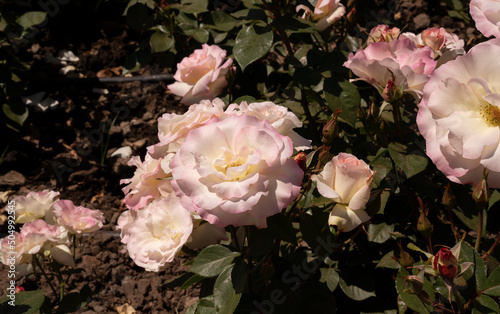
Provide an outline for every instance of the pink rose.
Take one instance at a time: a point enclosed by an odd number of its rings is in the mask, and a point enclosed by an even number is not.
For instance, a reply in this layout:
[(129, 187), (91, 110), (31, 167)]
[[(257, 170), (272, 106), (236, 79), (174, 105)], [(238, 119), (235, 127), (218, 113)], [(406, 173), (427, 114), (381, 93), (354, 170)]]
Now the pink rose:
[(239, 112), (256, 117), (260, 120), (266, 120), (282, 135), (290, 137), (296, 150), (304, 150), (311, 149), (311, 141), (304, 138), (295, 132), (293, 129), (302, 127), (302, 123), (295, 114), (291, 112), (285, 107), (269, 101), (252, 103), (248, 104), (243, 100), (238, 108)]
[(476, 24), (476, 28), (486, 37), (495, 36), (496, 38), (500, 37), (500, 0), (471, 0), (470, 5), (470, 13), (472, 17)]
[(391, 80), (395, 82), (397, 86), (402, 86), (403, 91), (411, 93), (418, 99), (425, 84), (428, 80), (429, 76), (436, 67), (436, 63), (432, 49), (428, 47), (418, 48), (412, 40), (405, 38), (404, 39), (394, 40), (390, 42), (378, 42), (369, 44), (365, 49), (360, 49), (354, 54), (349, 54), (349, 60), (344, 63), (344, 66), (348, 68), (362, 80), (366, 81), (375, 87), (381, 94), (386, 86), (387, 82)]
[(188, 105), (196, 103), (204, 99), (212, 100), (221, 93), (228, 83), (226, 77), (232, 64), (232, 59), (230, 58), (223, 64), (227, 52), (215, 45), (210, 46), (206, 44), (202, 44), (202, 49), (195, 50), (189, 57), (185, 57), (177, 66), (177, 70), (174, 76), (176, 82), (168, 86), (171, 92), (182, 97), (181, 103)]
[(48, 190), (44, 190), (40, 192), (30, 192), (25, 196), (20, 196), (13, 198), (16, 203), (16, 223), (25, 223), (35, 221), (33, 220), (44, 218), (49, 211), (56, 200), (54, 199), (61, 193), (49, 190)]
[(367, 40), (367, 44), (369, 44), (375, 42), (389, 42), (398, 38), (400, 34), (400, 29), (396, 27), (391, 28), (390, 29), (388, 25), (382, 24), (371, 29), (369, 36)]
[(457, 258), (449, 248), (443, 247), (438, 252), (432, 259), (432, 266), (434, 271), (439, 275), (445, 278), (449, 279), (453, 279), (456, 275), (458, 271), (459, 267)]
[(260, 228), (267, 226), (266, 218), (277, 213), (291, 203), (298, 194), (304, 173), (291, 157), (293, 148), (290, 138), (282, 135), (266, 120), (259, 121), (256, 117), (245, 115), (233, 115), (222, 120), (213, 119), (202, 127), (192, 130), (170, 164), (173, 176), (172, 187), (186, 209), (197, 212), (202, 218), (219, 227), (230, 225), (255, 225)]
[(317, 30), (321, 31), (325, 30), (328, 26), (332, 25), (335, 21), (340, 19), (345, 13), (346, 9), (340, 2), (340, 0), (318, 0), (313, 12), (307, 6), (303, 5), (297, 6), (297, 12), (301, 10), (305, 10), (305, 11), (302, 17), (304, 19), (312, 19), (313, 21), (317, 21)]
[(181, 115), (173, 113), (164, 115), (158, 119), (158, 135), (160, 142), (154, 146), (148, 147), (148, 151), (153, 157), (158, 158), (170, 152), (175, 153), (182, 144), (190, 130), (201, 126), (214, 117), (220, 117), (226, 115), (224, 108), (225, 104), (221, 99), (217, 98), (212, 101), (208, 100), (204, 100), (197, 104), (191, 105), (185, 113)]
[(187, 210), (182, 207), (178, 198), (174, 196), (167, 198), (162, 198), (154, 201), (147, 205), (143, 210), (130, 214), (132, 211), (124, 212), (125, 218), (118, 220), (118, 228), (122, 230), (122, 243), (126, 244), (127, 251), (136, 264), (144, 268), (149, 271), (156, 271), (167, 262), (171, 262), (180, 251), (183, 246), (189, 239), (193, 229), (193, 224), (191, 215)]
[(492, 188), (500, 188), (500, 75), (500, 64), (497, 57), (500, 53), (500, 39), (495, 39), (476, 45), (467, 54), (445, 64), (436, 70), (432, 75), (424, 90), (417, 117), (417, 123), (420, 131), (426, 141), (427, 154), (434, 163), (450, 180), (458, 183), (476, 185), (481, 181), (484, 168), (488, 170), (488, 185)]
[(346, 232), (353, 230), (354, 228), (370, 219), (370, 217), (363, 209), (369, 199), (372, 181), (374, 173), (364, 161), (358, 159), (353, 155), (345, 153), (340, 153), (324, 166), (323, 171), (317, 175), (313, 175), (311, 179), (317, 183), (317, 188), (320, 194), (325, 197), (333, 200), (337, 203), (334, 207), (330, 214), (329, 223), (331, 225), (337, 226), (339, 231)]
[(130, 166), (134, 166), (137, 168), (132, 178), (128, 179), (122, 179), (119, 184), (128, 184), (122, 190), (126, 196), (123, 201), (129, 209), (139, 210), (146, 206), (148, 203), (162, 196), (166, 197), (173, 192), (170, 183), (170, 176), (169, 164), (174, 154), (169, 154), (163, 158), (156, 159), (147, 154), (143, 163), (141, 162), (140, 157), (136, 156), (132, 157), (127, 164)]
[(81, 206), (75, 206), (71, 200), (60, 200), (54, 204), (54, 213), (57, 223), (65, 228), (70, 232), (74, 234), (90, 233), (100, 229), (103, 225), (104, 219), (103, 213), (98, 210), (94, 210)]
[(430, 47), (434, 51), (437, 62), (436, 68), (447, 62), (454, 59), (459, 55), (465, 54), (464, 45), (464, 41), (454, 34), (446, 32), (444, 28), (428, 28), (417, 35), (409, 32), (401, 34), (400, 38), (408, 38), (415, 42), (418, 48), (426, 46)]

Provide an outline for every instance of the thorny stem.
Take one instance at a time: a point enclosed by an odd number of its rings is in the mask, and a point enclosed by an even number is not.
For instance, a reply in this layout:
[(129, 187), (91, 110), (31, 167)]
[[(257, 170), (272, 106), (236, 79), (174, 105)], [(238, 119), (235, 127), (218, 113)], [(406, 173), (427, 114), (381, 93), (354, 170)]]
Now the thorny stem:
[(500, 233), (499, 233), (495, 240), (495, 241), (488, 251), (481, 257), (483, 258), (481, 259), (486, 260), (487, 257), (492, 253), (496, 246), (500, 241)]
[(448, 212), (450, 224), (450, 226), (454, 235), (456, 239), (460, 238), (460, 236), (457, 231), (456, 224), (455, 226), (452, 210), (450, 207), (446, 206)]
[(400, 105), (399, 101), (393, 101), (395, 102), (391, 102), (393, 108), (392, 109), (393, 116), (397, 134), (400, 139), (403, 139), (402, 131), (401, 126), (400, 109)]

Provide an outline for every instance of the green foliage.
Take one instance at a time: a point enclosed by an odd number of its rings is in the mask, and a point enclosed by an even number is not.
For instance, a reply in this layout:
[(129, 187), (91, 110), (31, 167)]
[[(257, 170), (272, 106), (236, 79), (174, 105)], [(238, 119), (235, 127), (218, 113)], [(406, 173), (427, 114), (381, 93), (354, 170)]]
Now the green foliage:
[(8, 302), (12, 300), (7, 296), (3, 297), (0, 301), (0, 309), (2, 313), (9, 314), (14, 314), (21, 313), (30, 314), (37, 313), (44, 303), (45, 297), (42, 290), (36, 290), (34, 291), (30, 291), (20, 292), (15, 294), (15, 306), (11, 306)]

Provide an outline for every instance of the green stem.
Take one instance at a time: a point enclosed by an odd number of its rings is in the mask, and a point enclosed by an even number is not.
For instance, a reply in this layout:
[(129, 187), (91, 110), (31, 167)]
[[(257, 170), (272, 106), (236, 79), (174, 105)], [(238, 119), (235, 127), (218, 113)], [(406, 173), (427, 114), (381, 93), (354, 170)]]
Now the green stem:
[[(106, 155), (106, 153), (108, 149), (111, 132), (111, 130), (115, 123), (118, 116), (118, 113), (113, 120), (111, 124), (107, 133), (107, 136), (105, 145), (104, 146), (104, 141), (101, 141), (101, 156), (100, 165), (103, 166)], [(103, 123), (103, 131), (102, 129), (103, 137), (104, 137), (105, 126)]]
[(483, 261), (484, 260), (492, 253), (496, 246), (500, 241), (500, 232), (492, 246), (490, 248), (482, 257)]
[(38, 259), (37, 255), (33, 256), (33, 261), (35, 265), (39, 268), (42, 274), (46, 279), (46, 280), (50, 287), (53, 292), (54, 296), (57, 298), (58, 293), (57, 292), (57, 291), (52, 284), (52, 280), (50, 279), (49, 278), (43, 267)]
[(475, 246), (475, 250), (479, 252), (481, 239), (482, 235), (483, 225), (483, 216), (484, 208), (480, 208), (478, 214), (478, 228), (476, 241)]

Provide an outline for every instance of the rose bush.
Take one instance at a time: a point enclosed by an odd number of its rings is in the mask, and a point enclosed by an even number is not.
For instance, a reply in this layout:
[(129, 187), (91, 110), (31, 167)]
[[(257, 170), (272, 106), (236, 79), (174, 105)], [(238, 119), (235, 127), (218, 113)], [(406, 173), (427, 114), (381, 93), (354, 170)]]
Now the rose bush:
[(450, 180), (458, 183), (475, 185), (481, 181), (485, 167), (488, 171), (488, 183), (490, 187), (496, 188), (500, 187), (500, 108), (498, 82), (500, 80), (495, 69), (500, 67), (495, 57), (500, 51), (500, 40), (495, 39), (479, 44), (474, 47), (465, 55), (447, 63), (434, 72), (424, 90), (423, 98), (419, 105), (417, 120), (418, 127), (426, 141), (426, 153), (434, 163)]
[(260, 121), (254, 117), (246, 115), (228, 117), (222, 120), (214, 119), (202, 127), (192, 130), (170, 164), (173, 178), (172, 187), (186, 209), (197, 212), (202, 218), (219, 227), (230, 225), (254, 225), (261, 228), (267, 225), (266, 218), (275, 214), (291, 203), (298, 194), (303, 175), (302, 171), (291, 157), (293, 150), (291, 139), (280, 134), (265, 120)]
[(233, 60), (230, 58), (224, 62), (226, 55), (226, 51), (215, 45), (210, 45), (204, 44), (201, 49), (195, 50), (190, 56), (183, 59), (177, 66), (177, 70), (174, 76), (176, 82), (167, 86), (173, 94), (183, 97), (180, 103), (190, 105), (205, 99), (213, 99), (221, 93), (228, 83), (226, 76), (229, 72)]
[(317, 183), (317, 189), (321, 195), (337, 202), (330, 213), (328, 223), (333, 226), (337, 226), (338, 230), (344, 232), (349, 232), (359, 225), (369, 220), (370, 216), (363, 210), (370, 197), (371, 186), (374, 173), (367, 164), (363, 161), (350, 154), (344, 153), (340, 153), (324, 166), (323, 171), (317, 175), (314, 175), (310, 178)]

